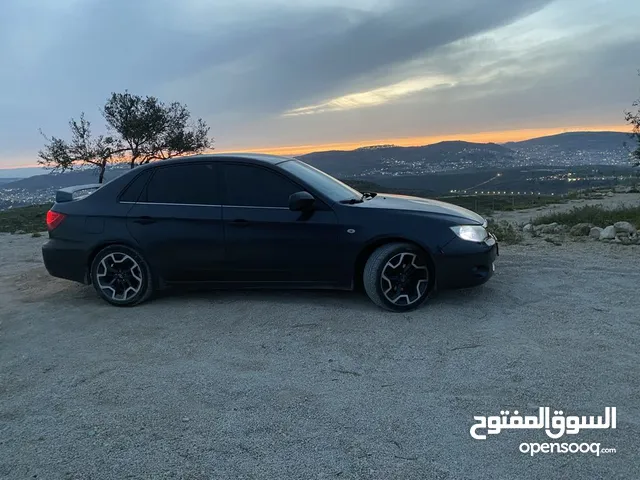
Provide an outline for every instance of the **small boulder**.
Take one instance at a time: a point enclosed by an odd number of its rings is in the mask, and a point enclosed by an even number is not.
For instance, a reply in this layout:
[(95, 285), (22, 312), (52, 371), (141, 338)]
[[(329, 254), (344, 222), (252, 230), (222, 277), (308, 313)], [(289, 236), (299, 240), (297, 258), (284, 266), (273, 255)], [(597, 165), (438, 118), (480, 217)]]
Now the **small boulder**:
[(529, 233), (533, 230), (533, 226), (530, 224), (526, 224), (523, 228), (523, 232)]
[(592, 225), (587, 223), (580, 223), (575, 225), (569, 230), (570, 235), (575, 236), (585, 236), (589, 235), (592, 227)]
[(625, 245), (630, 245), (635, 243), (628, 235), (624, 234), (620, 234), (616, 236), (615, 241), (617, 243), (619, 243)]
[(615, 222), (614, 226), (616, 233), (623, 233), (632, 234), (637, 232), (636, 228), (631, 224), (631, 223), (622, 221), (620, 222)]
[(594, 227), (590, 229), (589, 233), (589, 237), (599, 240), (600, 238), (601, 233), (603, 230), (602, 228), (598, 227)]
[(603, 229), (600, 234), (600, 240), (614, 240), (616, 237), (615, 227), (612, 225)]
[(610, 191), (609, 193), (608, 191), (606, 195), (609, 197), (613, 197), (614, 195), (614, 193)]
[(23, 230), (17, 230), (13, 232), (15, 233), (13, 234), (25, 234), (27, 233)]
[(552, 234), (557, 233), (559, 229), (559, 225), (555, 222), (550, 224), (544, 225), (541, 226), (540, 233), (547, 234)]

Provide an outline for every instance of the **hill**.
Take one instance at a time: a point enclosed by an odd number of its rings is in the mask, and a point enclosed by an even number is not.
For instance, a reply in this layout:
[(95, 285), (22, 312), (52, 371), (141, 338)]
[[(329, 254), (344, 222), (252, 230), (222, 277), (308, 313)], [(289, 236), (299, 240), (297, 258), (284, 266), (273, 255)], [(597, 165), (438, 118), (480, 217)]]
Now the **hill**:
[(628, 162), (629, 156), (629, 151), (625, 145), (630, 139), (629, 134), (622, 132), (572, 132), (562, 134), (537, 138), (519, 142), (511, 142), (504, 145), (516, 152), (522, 161), (532, 164), (540, 163), (545, 159), (547, 164), (568, 165), (620, 164)]
[(506, 147), (492, 143), (487, 144), (458, 141), (449, 141), (430, 145), (413, 147), (385, 146), (360, 148), (352, 151), (333, 151), (317, 152), (301, 156), (300, 159), (332, 175), (347, 178), (357, 176), (399, 175), (411, 175), (476, 168), (495, 167), (505, 167), (513, 165), (516, 152)]
[(1, 185), (13, 182), (20, 180), (20, 178), (12, 178), (9, 177), (5, 178), (0, 178), (0, 185)]
[(556, 148), (563, 151), (572, 151), (589, 150), (594, 151), (614, 150), (624, 147), (625, 142), (630, 142), (629, 134), (622, 132), (606, 132), (572, 132), (536, 138), (518, 142), (510, 142), (503, 144), (505, 147), (516, 150), (538, 147)]
[[(85, 169), (81, 170), (73, 171), (62, 173), (50, 173), (24, 178), (7, 183), (1, 183), (0, 189), (20, 189), (32, 191), (48, 189), (54, 188), (55, 189), (76, 185), (96, 183), (98, 177), (97, 172), (93, 169)], [(111, 180), (128, 171), (128, 168), (116, 167), (112, 167), (105, 172), (105, 181)]]

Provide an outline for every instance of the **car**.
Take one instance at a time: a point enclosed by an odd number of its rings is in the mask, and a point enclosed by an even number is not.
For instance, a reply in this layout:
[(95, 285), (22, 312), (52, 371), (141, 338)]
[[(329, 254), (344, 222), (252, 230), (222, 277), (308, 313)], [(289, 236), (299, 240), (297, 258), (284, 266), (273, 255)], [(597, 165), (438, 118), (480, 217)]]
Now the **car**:
[(208, 154), (170, 159), (139, 166), (103, 185), (84, 185), (58, 190), (55, 202), (47, 214), (48, 239), (41, 249), (46, 270), (53, 276), (93, 286), (101, 298), (116, 306), (134, 306), (150, 298), (153, 292), (173, 286), (202, 284), (218, 288), (295, 288), (363, 290), (377, 306), (400, 313), (419, 307), (437, 290), (470, 287), (485, 283), (492, 276), (499, 247), (495, 236), (488, 232), (486, 219), (467, 209), (440, 201), (407, 196), (358, 191), (305, 162), (293, 158), (252, 154)]

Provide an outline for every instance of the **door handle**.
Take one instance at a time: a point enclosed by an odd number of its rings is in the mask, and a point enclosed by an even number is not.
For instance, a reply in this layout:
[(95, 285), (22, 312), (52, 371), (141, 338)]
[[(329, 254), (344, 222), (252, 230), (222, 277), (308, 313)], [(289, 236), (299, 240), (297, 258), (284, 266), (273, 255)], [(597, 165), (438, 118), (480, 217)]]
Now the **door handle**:
[(245, 227), (249, 225), (251, 223), (247, 220), (243, 219), (236, 219), (230, 222), (231, 227), (232, 226), (241, 227)]
[(145, 225), (151, 224), (156, 222), (157, 221), (153, 218), (148, 216), (143, 216), (135, 219), (134, 222), (138, 224)]

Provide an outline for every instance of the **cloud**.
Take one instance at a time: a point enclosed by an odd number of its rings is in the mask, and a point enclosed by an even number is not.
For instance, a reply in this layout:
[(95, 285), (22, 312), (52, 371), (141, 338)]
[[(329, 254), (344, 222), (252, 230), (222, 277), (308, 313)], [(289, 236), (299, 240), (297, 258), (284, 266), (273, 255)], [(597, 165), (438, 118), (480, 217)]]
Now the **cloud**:
[[(501, 100), (522, 96), (517, 103), (543, 115), (562, 115), (556, 104), (573, 105), (578, 91), (590, 95), (593, 104), (618, 105), (625, 91), (613, 88), (623, 75), (624, 61), (632, 73), (624, 88), (634, 81), (633, 44), (638, 42), (637, 24), (640, 8), (622, 0), (449, 0), (443, 3), (414, 0), (216, 0), (3, 0), (0, 11), (0, 60), (0, 159), (36, 152), (41, 143), (38, 127), (52, 134), (64, 135), (67, 120), (85, 110), (93, 121), (99, 121), (98, 109), (111, 91), (129, 91), (186, 102), (194, 114), (208, 120), (219, 144), (245, 145), (343, 140), (345, 136), (401, 135), (428, 128), (485, 128), (487, 120), (527, 115)], [(577, 89), (571, 81), (584, 82)]]
[(454, 86), (456, 82), (452, 77), (439, 76), (410, 79), (391, 85), (374, 89), (373, 90), (346, 95), (332, 99), (324, 103), (290, 110), (283, 115), (287, 116), (294, 116), (345, 110), (373, 106), (379, 106), (405, 96), (431, 89)]

